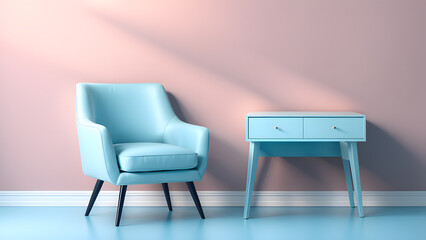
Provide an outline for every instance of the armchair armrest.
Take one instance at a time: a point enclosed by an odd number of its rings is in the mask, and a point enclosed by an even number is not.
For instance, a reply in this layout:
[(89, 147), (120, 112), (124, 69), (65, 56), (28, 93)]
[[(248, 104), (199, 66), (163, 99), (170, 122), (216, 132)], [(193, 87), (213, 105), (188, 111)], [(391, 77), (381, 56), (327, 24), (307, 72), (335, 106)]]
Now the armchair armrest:
[(94, 178), (116, 184), (119, 173), (119, 169), (113, 145), (108, 131), (105, 126), (95, 123), (87, 119), (77, 119), (77, 125), (79, 142), (82, 165), (84, 174)]
[(183, 122), (176, 116), (172, 118), (166, 127), (163, 139), (164, 143), (171, 144), (186, 148), (192, 150), (198, 154), (198, 165), (196, 168), (200, 175), (200, 181), (203, 176), (205, 172), (207, 167), (209, 148), (210, 134), (208, 129), (204, 127), (194, 125)]

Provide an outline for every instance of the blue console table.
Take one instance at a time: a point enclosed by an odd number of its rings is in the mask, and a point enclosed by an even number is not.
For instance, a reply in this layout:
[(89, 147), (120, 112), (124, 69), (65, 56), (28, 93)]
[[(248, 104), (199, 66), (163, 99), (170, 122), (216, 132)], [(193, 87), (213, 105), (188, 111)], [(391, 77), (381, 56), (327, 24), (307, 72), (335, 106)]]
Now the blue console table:
[(357, 147), (357, 142), (366, 142), (366, 116), (361, 114), (352, 112), (253, 112), (246, 115), (246, 141), (250, 142), (248, 170), (245, 201), (244, 216), (245, 219), (249, 218), (253, 189), (258, 161), (258, 157), (341, 157), (343, 161), (343, 165), (349, 197), (350, 206), (354, 208), (354, 200), (353, 191), (355, 191), (359, 214), (360, 217), (364, 217), (363, 210)]

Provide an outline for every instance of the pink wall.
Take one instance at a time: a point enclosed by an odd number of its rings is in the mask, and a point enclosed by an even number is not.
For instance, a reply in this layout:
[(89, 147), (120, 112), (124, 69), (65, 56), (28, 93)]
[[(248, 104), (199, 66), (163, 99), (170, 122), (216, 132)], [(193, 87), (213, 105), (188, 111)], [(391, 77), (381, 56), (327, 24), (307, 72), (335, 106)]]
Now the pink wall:
[[(426, 53), (426, 1), (381, 0), (343, 1), (339, 0), (249, 1), (244, 0), (226, 1), (134, 1), (102, 0), (36, 1), (0, 0), (0, 190), (91, 190), (95, 181), (83, 175), (80, 163), (75, 123), (74, 86), (78, 82), (161, 82), (170, 93), (177, 113), (186, 121), (208, 127), (212, 134), (209, 166), (203, 182), (197, 184), (198, 190), (244, 190), (247, 166), (248, 144), (245, 140), (245, 114), (250, 111), (267, 110), (341, 110), (356, 111), (366, 114), (368, 121), (367, 134), (368, 142), (359, 145), (362, 183), (363, 190), (426, 190), (426, 129), (425, 125)], [(340, 159), (284, 159), (263, 159), (259, 166), (256, 190), (345, 190), (345, 185)], [(159, 190), (159, 185), (132, 186), (131, 190)], [(172, 184), (172, 190), (183, 190), (183, 184)], [(105, 189), (118, 189), (108, 184)]]

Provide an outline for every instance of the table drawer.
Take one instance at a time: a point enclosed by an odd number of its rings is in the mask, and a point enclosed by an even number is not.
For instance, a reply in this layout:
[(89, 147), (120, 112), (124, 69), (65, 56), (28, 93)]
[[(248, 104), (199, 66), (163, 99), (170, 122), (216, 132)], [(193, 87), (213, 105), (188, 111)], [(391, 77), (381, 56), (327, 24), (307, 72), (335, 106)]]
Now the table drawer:
[(331, 139), (365, 139), (365, 118), (304, 118), (304, 138), (309, 139), (322, 139), (326, 138)]
[(266, 139), (289, 138), (303, 138), (303, 118), (248, 118), (248, 138), (251, 139), (259, 139), (257, 138)]

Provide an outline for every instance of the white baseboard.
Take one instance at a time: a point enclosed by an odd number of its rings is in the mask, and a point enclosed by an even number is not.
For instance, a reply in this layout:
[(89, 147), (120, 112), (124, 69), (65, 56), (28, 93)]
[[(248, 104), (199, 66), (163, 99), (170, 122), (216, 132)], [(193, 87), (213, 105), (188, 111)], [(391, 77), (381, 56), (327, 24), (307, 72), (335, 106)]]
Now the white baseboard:
[[(346, 191), (260, 191), (254, 193), (254, 197), (253, 206), (349, 206), (348, 196)], [(0, 191), (0, 206), (87, 206), (92, 191)], [(364, 206), (426, 206), (426, 191), (363, 191), (363, 200)], [(198, 192), (202, 206), (243, 206), (245, 191), (200, 191)], [(125, 203), (126, 206), (166, 206), (165, 198), (162, 191), (128, 191), (126, 196)], [(101, 191), (94, 206), (117, 206), (118, 191)], [(170, 191), (173, 206), (193, 206), (193, 202), (188, 191)]]

